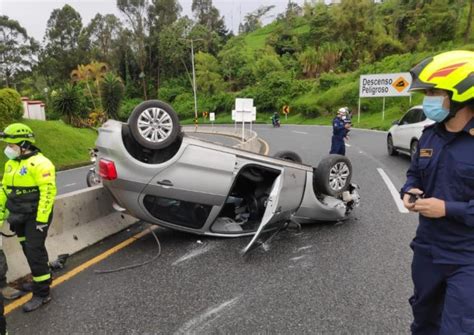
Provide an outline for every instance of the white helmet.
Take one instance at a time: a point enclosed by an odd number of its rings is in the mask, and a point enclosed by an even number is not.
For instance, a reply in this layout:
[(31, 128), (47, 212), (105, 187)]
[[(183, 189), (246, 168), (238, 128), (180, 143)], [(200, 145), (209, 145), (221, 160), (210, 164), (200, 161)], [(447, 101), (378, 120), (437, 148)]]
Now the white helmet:
[(338, 110), (337, 114), (347, 115), (348, 113), (348, 107), (342, 107)]

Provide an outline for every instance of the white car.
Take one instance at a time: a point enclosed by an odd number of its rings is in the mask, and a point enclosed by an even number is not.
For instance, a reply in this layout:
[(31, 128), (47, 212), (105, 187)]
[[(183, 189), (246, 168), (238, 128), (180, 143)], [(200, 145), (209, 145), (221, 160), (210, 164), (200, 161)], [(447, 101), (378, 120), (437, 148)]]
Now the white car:
[(389, 155), (397, 155), (399, 152), (413, 156), (416, 152), (419, 140), (425, 127), (434, 123), (434, 121), (427, 119), (424, 113), (421, 105), (411, 107), (408, 111), (401, 119), (393, 122), (393, 126), (389, 129), (387, 139), (387, 150)]

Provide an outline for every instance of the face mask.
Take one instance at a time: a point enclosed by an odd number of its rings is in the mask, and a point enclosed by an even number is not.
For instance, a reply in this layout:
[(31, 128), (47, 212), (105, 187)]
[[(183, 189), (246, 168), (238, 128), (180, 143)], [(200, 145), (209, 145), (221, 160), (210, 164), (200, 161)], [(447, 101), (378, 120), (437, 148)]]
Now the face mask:
[(8, 159), (12, 160), (20, 156), (20, 151), (13, 148), (9, 146), (7, 146), (4, 151), (4, 152)]
[(444, 121), (449, 114), (449, 110), (443, 107), (443, 102), (445, 97), (441, 96), (425, 96), (423, 102), (423, 110), (427, 118), (440, 123)]

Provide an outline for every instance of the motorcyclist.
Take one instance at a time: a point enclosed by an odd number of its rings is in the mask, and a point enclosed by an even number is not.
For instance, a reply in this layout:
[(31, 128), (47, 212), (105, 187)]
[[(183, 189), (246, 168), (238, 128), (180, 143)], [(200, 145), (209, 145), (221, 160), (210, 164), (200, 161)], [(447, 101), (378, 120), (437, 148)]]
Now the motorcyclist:
[(280, 117), (278, 112), (274, 112), (274, 114), (272, 116), (272, 123), (274, 127), (276, 127), (280, 125)]

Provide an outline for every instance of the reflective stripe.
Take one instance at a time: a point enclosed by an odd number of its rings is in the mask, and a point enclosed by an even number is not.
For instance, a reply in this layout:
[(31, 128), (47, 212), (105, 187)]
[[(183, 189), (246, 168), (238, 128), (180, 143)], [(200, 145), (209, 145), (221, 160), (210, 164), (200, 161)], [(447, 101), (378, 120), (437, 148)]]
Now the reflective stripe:
[(51, 274), (47, 273), (49, 274), (41, 275), (43, 276), (33, 277), (33, 281), (37, 282), (41, 282), (47, 280), (51, 278)]
[(26, 241), (26, 237), (22, 236), (24, 237), (18, 237), (18, 241), (21, 242), (22, 242)]

